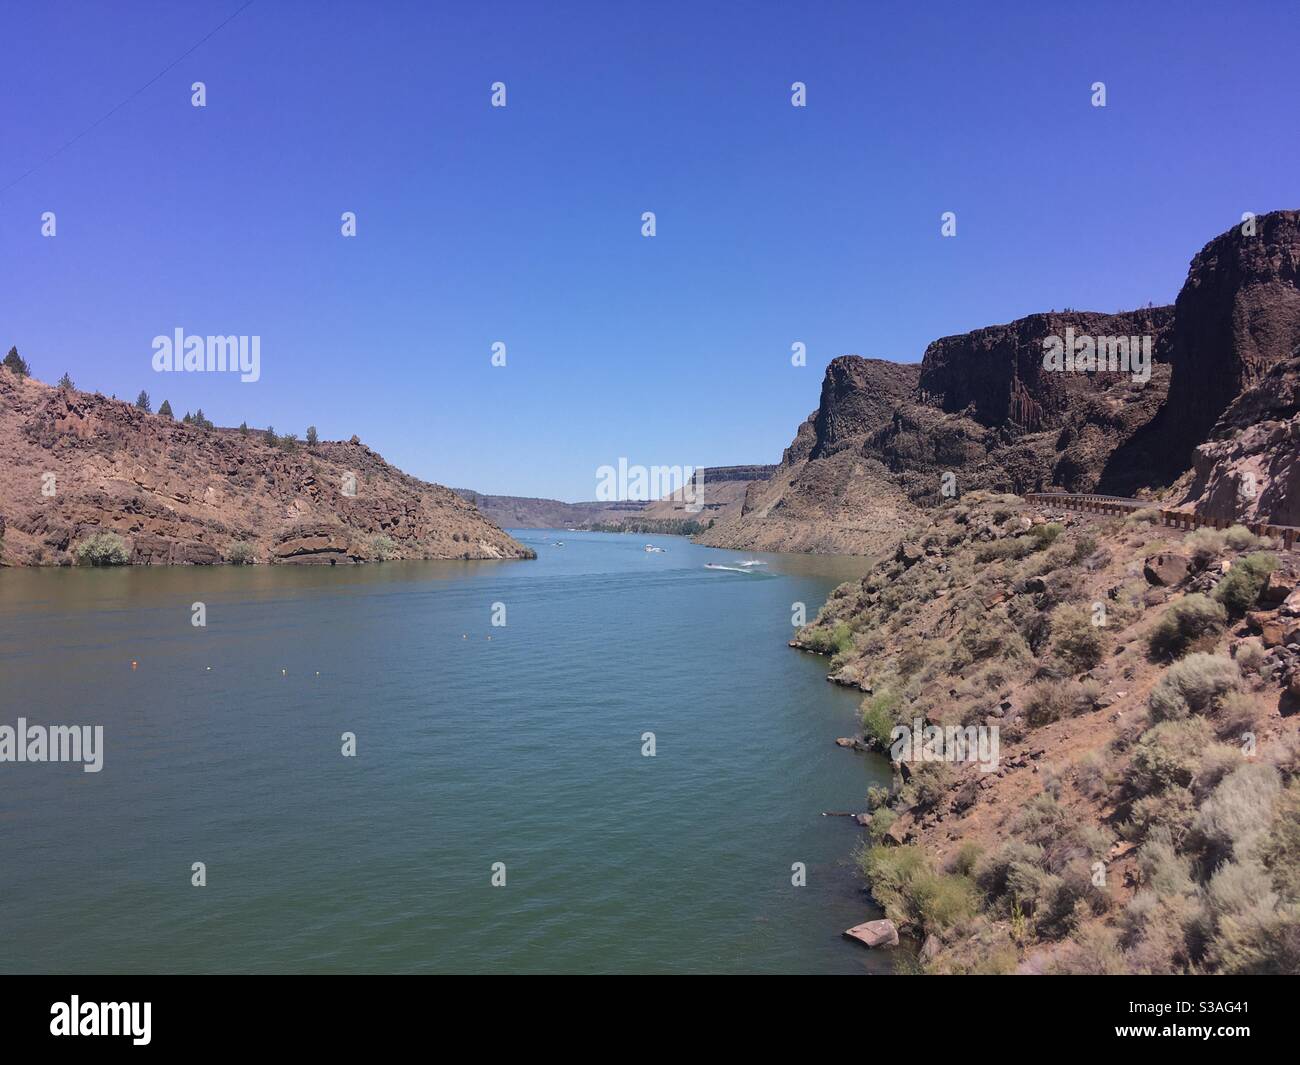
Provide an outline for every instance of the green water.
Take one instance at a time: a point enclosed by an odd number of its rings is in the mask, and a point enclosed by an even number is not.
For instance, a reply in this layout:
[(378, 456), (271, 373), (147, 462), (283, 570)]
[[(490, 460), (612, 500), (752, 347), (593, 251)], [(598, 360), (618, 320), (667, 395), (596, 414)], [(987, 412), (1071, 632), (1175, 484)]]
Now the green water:
[[(831, 741), (854, 728), (856, 697), (824, 682), (825, 661), (787, 649), (793, 602), (805, 602), (810, 618), (835, 584), (863, 572), (862, 560), (737, 555), (672, 538), (521, 530), (515, 534), (539, 552), (536, 562), (391, 563), (365, 567), (0, 571), (0, 723), (103, 724), (104, 768), (94, 775), (69, 764), (0, 764), (0, 969), (9, 972), (850, 972), (885, 968), (885, 960), (840, 937), (842, 929), (874, 915), (849, 864), (860, 829), (822, 811), (861, 810), (868, 785), (883, 779), (882, 764), (836, 748)], [(761, 575), (706, 570), (702, 563), (766, 558)], [(341, 733), (356, 733), (357, 757), (341, 756)], [(806, 863), (807, 887), (791, 886), (792, 863)], [(206, 863), (207, 886), (191, 886), (191, 865)], [(207, 627), (190, 624), (195, 601), (206, 605)], [(493, 863), (505, 863), (505, 887), (491, 885)], [(492, 627), (493, 603), (504, 603), (506, 626)], [(655, 733), (656, 756), (642, 756), (644, 732)], [(646, 540), (668, 547), (664, 555), (643, 552)]]

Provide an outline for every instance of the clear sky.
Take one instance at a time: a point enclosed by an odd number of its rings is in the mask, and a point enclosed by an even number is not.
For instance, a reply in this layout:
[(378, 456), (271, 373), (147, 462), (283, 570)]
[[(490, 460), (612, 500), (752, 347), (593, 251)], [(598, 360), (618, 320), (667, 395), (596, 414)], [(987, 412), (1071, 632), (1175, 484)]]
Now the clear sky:
[[(1286, 3), (612, 3), (255, 2), (150, 85), (138, 91), (245, 2), (1, 3), (0, 15), (5, 54), (0, 114), (0, 240), (0, 351), (15, 343), (44, 381), (69, 371), (79, 386), (132, 399), (140, 389), (217, 421), (361, 439), (409, 472), (441, 483), (499, 493), (592, 499), (598, 466), (775, 462), (817, 400), (825, 362), (844, 352), (915, 362), (931, 339), (1055, 307), (1113, 310), (1174, 299), (1193, 253), (1246, 212), (1300, 207), (1300, 85), (1285, 45), (1300, 26), (1300, 4)], [(151, 338), (175, 331), (261, 336), (260, 381), (153, 372)], [(940, 237), (941, 212), (957, 212), (957, 237)], [(341, 212), (356, 211), (358, 236), (340, 236)], [(506, 82), (507, 107), (490, 107), (492, 82)], [(191, 107), (191, 83), (206, 82), (207, 107)], [(792, 82), (807, 83), (807, 107), (791, 107)], [(656, 212), (657, 236), (641, 236), (641, 212)], [(808, 366), (790, 366), (794, 342), (807, 344)], [(40, 235), (44, 211), (56, 212), (57, 237)], [(1107, 107), (1092, 107), (1092, 82), (1106, 83)], [(507, 366), (489, 364), (493, 342), (506, 343)]]

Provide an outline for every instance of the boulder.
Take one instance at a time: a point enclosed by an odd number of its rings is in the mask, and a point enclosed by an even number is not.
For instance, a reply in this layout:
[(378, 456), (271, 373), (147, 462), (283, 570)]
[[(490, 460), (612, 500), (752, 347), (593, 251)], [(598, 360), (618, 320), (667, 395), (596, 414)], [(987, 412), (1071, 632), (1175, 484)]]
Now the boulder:
[(864, 944), (868, 947), (888, 949), (898, 946), (899, 938), (896, 926), (888, 918), (861, 923), (846, 930), (843, 934)]
[(1147, 558), (1144, 563), (1143, 573), (1149, 584), (1166, 587), (1176, 585), (1187, 577), (1190, 567), (1189, 560), (1186, 556), (1175, 553), (1160, 553)]
[(1279, 570), (1274, 570), (1270, 574), (1260, 594), (1261, 601), (1274, 604), (1281, 604), (1287, 601), (1296, 590), (1295, 578), (1290, 576)]
[(222, 557), (219, 551), (211, 545), (200, 541), (178, 540), (154, 534), (140, 534), (133, 538), (130, 561), (134, 565), (213, 565), (222, 563)]
[(1288, 596), (1281, 606), (1280, 611), (1283, 615), (1293, 617), (1300, 616), (1300, 587)]
[(347, 530), (343, 526), (317, 525), (302, 525), (282, 532), (277, 542), (272, 549), (272, 561), (281, 563), (302, 564), (327, 564), (356, 562), (364, 556), (353, 546)]
[(1276, 612), (1251, 611), (1246, 614), (1246, 620), (1252, 630), (1259, 633), (1265, 647), (1272, 647), (1284, 645), (1285, 630), (1282, 619)]
[(923, 558), (924, 552), (920, 545), (914, 542), (904, 541), (899, 543), (895, 556), (895, 560), (901, 563), (905, 568), (909, 568)]

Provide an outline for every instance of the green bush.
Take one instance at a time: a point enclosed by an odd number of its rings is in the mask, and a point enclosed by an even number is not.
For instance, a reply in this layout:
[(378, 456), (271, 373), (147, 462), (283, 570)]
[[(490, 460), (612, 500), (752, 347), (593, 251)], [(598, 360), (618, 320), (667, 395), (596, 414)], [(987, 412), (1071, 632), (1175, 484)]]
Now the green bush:
[(870, 837), (874, 843), (878, 843), (884, 838), (885, 834), (897, 819), (897, 814), (887, 807), (882, 806), (873, 811), (867, 828)]
[(1140, 509), (1132, 511), (1124, 520), (1126, 525), (1139, 525), (1143, 524), (1155, 526), (1161, 523), (1162, 519), (1159, 508), (1153, 507), (1145, 507)]
[(1257, 552), (1236, 561), (1227, 575), (1215, 588), (1214, 598), (1223, 605), (1231, 616), (1239, 617), (1255, 605), (1269, 576), (1277, 568), (1277, 559), (1275, 555), (1265, 552)]
[(853, 648), (853, 632), (847, 622), (840, 621), (831, 626), (819, 623), (815, 623), (801, 630), (798, 637), (803, 646), (810, 650), (820, 654), (835, 655)]
[(1228, 546), (1237, 551), (1254, 550), (1268, 546), (1269, 542), (1267, 538), (1257, 536), (1242, 525), (1235, 525), (1225, 531), (1225, 540)]
[(387, 559), (392, 555), (395, 546), (393, 540), (386, 535), (381, 534), (374, 537), (371, 542), (372, 557), (379, 561), (383, 561)]
[(891, 741), (890, 737), (891, 731), (897, 723), (896, 712), (901, 704), (901, 697), (890, 688), (881, 688), (864, 699), (861, 705), (861, 719), (864, 733), (873, 738), (883, 747), (888, 749)]
[(1043, 850), (1040, 846), (1016, 839), (1010, 839), (997, 851), (978, 860), (972, 873), (976, 884), (990, 900), (995, 902), (1011, 895), (1015, 886), (1025, 884), (1039, 868), (1043, 858)]
[(233, 544), (227, 554), (227, 563), (241, 565), (254, 563), (255, 555), (252, 546), (245, 542), (240, 541)]
[(1212, 742), (1210, 726), (1201, 718), (1184, 720), (1165, 721), (1144, 733), (1135, 746), (1125, 776), (1125, 782), (1131, 793), (1140, 797), (1176, 786), (1189, 788), (1199, 769), (1201, 751)]
[(1196, 817), (1195, 829), (1211, 845), (1239, 856), (1249, 852), (1250, 844), (1270, 830), (1273, 820), (1274, 808), (1281, 796), (1281, 785), (1277, 771), (1271, 766), (1261, 762), (1246, 762), (1228, 775), (1201, 806)]
[(1040, 727), (1051, 723), (1067, 715), (1073, 704), (1069, 686), (1066, 682), (1058, 680), (1045, 680), (1036, 682), (1026, 690), (1023, 711), (1027, 722), (1033, 727)]
[(1227, 550), (1227, 536), (1225, 531), (1208, 528), (1200, 528), (1189, 534), (1184, 540), (1184, 545), (1191, 553), (1193, 568), (1202, 569), (1223, 555)]
[(109, 532), (99, 532), (75, 548), (75, 555), (80, 565), (103, 566), (125, 565), (130, 560), (123, 540), (116, 534)]
[(1152, 721), (1179, 720), (1193, 713), (1202, 714), (1216, 709), (1223, 697), (1240, 687), (1240, 675), (1236, 665), (1231, 659), (1197, 652), (1174, 664), (1161, 679), (1148, 698)]
[(1051, 618), (1051, 639), (1053, 649), (1079, 673), (1099, 665), (1104, 653), (1104, 646), (1101, 636), (1101, 629), (1093, 624), (1091, 614), (1079, 607), (1061, 606), (1056, 609)]
[(1292, 779), (1276, 806), (1276, 814), (1260, 849), (1261, 858), (1270, 872), (1274, 888), (1287, 900), (1300, 900), (1300, 779)]
[(1184, 653), (1193, 640), (1221, 631), (1227, 619), (1227, 613), (1223, 605), (1201, 593), (1193, 593), (1182, 598), (1167, 609), (1153, 628), (1149, 636), (1149, 648), (1153, 656), (1159, 658), (1174, 658)]
[(936, 873), (919, 847), (911, 846), (878, 846), (865, 849), (859, 857), (860, 867), (869, 884), (872, 896), (896, 924), (917, 926), (924, 932), (941, 931), (973, 915), (978, 908), (974, 886), (966, 876)]

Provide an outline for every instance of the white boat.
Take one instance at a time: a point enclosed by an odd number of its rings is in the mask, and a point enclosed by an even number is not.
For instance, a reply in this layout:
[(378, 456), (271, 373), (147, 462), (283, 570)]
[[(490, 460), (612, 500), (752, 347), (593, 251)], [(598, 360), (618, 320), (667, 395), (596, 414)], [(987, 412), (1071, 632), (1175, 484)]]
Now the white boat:
[(666, 553), (666, 549), (648, 544), (644, 546), (644, 551), (648, 553)]

